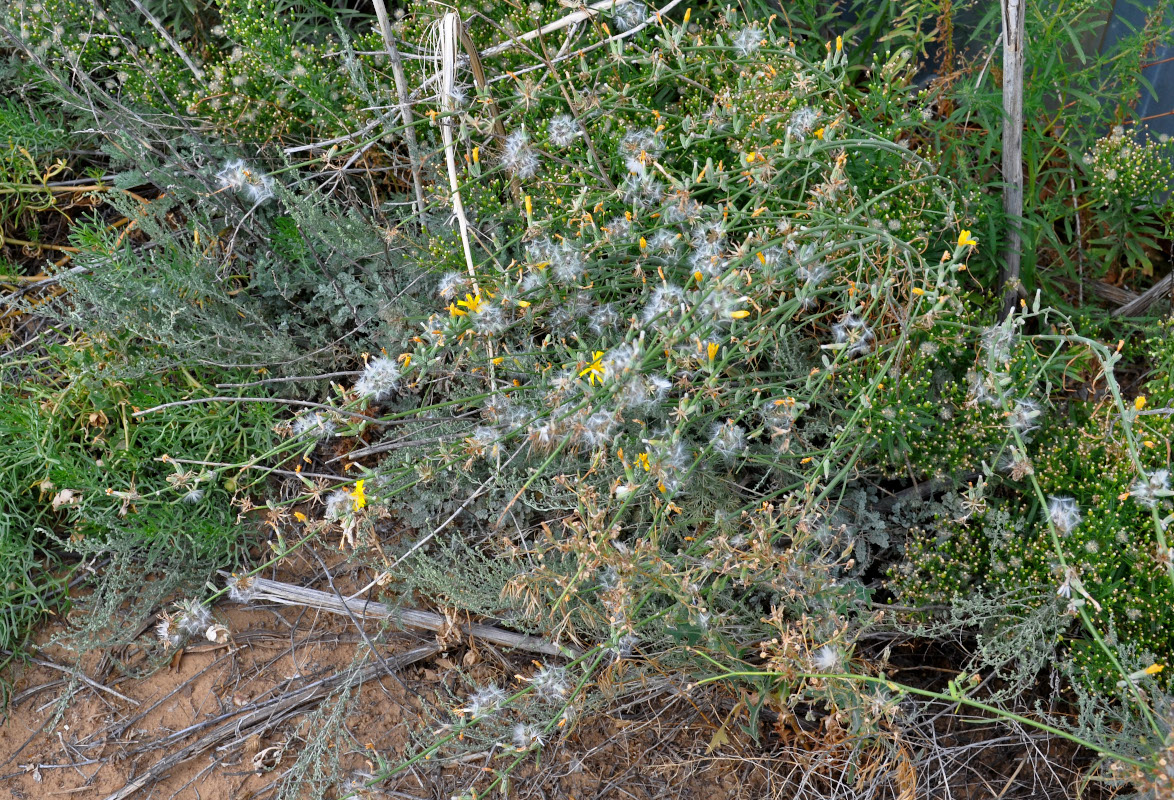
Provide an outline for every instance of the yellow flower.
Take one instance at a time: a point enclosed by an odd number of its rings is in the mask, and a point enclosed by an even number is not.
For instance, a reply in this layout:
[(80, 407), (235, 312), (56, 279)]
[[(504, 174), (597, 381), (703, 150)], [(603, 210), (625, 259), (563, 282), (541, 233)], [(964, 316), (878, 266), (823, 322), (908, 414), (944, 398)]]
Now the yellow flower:
[(822, 127), (813, 132), (815, 137), (822, 140), (824, 136), (825, 129)]
[(398, 359), (403, 365), (406, 369), (410, 365), (412, 356), (408, 353), (403, 353), (398, 356)]
[(308, 517), (304, 513), (300, 512), (294, 512), (294, 516), (297, 521), (304, 523), (308, 521)]
[(639, 239), (639, 247), (643, 252), (647, 247), (647, 241), (645, 237), (641, 236)]
[(604, 355), (604, 351), (595, 351), (592, 356), (593, 360), (579, 374), (580, 377), (587, 376), (590, 383), (594, 386), (597, 376), (602, 380), (605, 370), (601, 363), (602, 358)]
[(743, 309), (732, 312), (730, 316), (735, 319), (743, 319), (749, 316), (750, 312)]
[(710, 342), (707, 346), (708, 360), (713, 361), (718, 353), (719, 347), (718, 343)]
[(645, 472), (650, 472), (650, 466), (648, 454), (645, 452), (641, 452), (637, 457), (637, 462), (639, 466), (643, 468)]
[(978, 242), (972, 237), (970, 230), (964, 229), (960, 233), (958, 239), (958, 246), (977, 246)]
[(691, 15), (691, 8), (687, 8), (685, 12), (683, 19), (683, 25), (688, 25)]
[(530, 195), (526, 195), (524, 199), (525, 210), (528, 217), (532, 214), (532, 199)]
[(472, 159), (474, 163), (479, 163), (479, 147), (474, 147), (472, 153)]
[(1164, 670), (1164, 665), (1158, 664), (1153, 664), (1144, 670), (1145, 674), (1150, 675), (1158, 674)]
[(461, 316), (465, 316), (468, 312), (458, 309), (456, 305), (451, 303), (446, 307), (452, 317)]
[[(479, 292), (476, 296), (467, 293), (464, 300), (458, 300), (456, 303), (457, 306), (462, 306), (470, 312), (475, 313), (480, 312), (483, 301)], [(463, 316), (465, 312), (455, 312)]]
[(843, 48), (843, 41), (842, 36), (836, 36), (836, 54), (842, 52)]
[(1147, 403), (1147, 399), (1144, 395), (1140, 395), (1135, 398), (1134, 405), (1136, 410), (1140, 411), (1144, 409)]
[(354, 490), (349, 495), (353, 500), (354, 509), (358, 510), (364, 508), (367, 503), (364, 485), (365, 481), (361, 479), (356, 482)]
[(913, 287), (911, 290), (913, 294), (920, 296), (925, 294), (924, 290), (918, 287)]

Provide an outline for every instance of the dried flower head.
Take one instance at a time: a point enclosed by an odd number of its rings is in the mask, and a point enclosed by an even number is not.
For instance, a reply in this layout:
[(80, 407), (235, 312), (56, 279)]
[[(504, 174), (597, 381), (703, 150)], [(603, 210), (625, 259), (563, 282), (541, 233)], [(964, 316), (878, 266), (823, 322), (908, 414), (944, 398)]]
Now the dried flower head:
[(202, 635), (213, 622), (212, 616), (208, 608), (201, 601), (194, 599), (183, 599), (176, 604), (175, 622), (179, 630), (188, 635)]
[(1140, 504), (1148, 508), (1154, 508), (1162, 497), (1170, 496), (1171, 484), (1170, 471), (1166, 469), (1158, 469), (1148, 475), (1143, 474), (1130, 488), (1130, 497)]
[(227, 594), (228, 598), (234, 602), (244, 604), (250, 603), (256, 597), (255, 580), (252, 576), (238, 576), (234, 574), (226, 581)]
[(238, 159), (227, 163), (217, 176), (221, 189), (231, 189), (243, 195), (255, 204), (260, 203), (273, 196), (274, 179), (266, 174), (249, 166), (242, 160)]
[(156, 626), (156, 635), (159, 640), (165, 647), (174, 648), (180, 646), (184, 640), (184, 633), (179, 627), (175, 618), (171, 615), (165, 612), (161, 612), (159, 616), (159, 620)]

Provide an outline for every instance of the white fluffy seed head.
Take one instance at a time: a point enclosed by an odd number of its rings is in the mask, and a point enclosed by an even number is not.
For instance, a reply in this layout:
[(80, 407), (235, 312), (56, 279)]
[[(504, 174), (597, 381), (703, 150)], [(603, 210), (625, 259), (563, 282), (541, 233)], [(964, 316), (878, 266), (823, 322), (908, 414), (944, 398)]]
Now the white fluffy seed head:
[(185, 599), (177, 602), (176, 609), (175, 622), (179, 630), (185, 634), (195, 636), (202, 635), (213, 622), (211, 614), (207, 607), (197, 599)]
[(1053, 525), (1059, 533), (1066, 536), (1076, 529), (1082, 521), (1082, 516), (1079, 506), (1073, 498), (1051, 496), (1048, 502), (1048, 514)]
[(735, 36), (733, 40), (733, 44), (737, 52), (744, 57), (748, 56), (759, 49), (763, 41), (763, 32), (756, 26), (750, 25), (742, 28)]
[(812, 665), (816, 672), (827, 673), (839, 672), (841, 668), (841, 655), (838, 649), (830, 645), (825, 645), (817, 650), (812, 657)]
[(160, 614), (159, 621), (156, 626), (156, 633), (157, 637), (164, 646), (171, 648), (177, 647), (184, 641), (184, 633), (179, 627), (175, 618), (165, 612)]
[(1170, 471), (1166, 469), (1160, 469), (1153, 472), (1148, 475), (1144, 475), (1131, 486), (1130, 497), (1140, 504), (1148, 508), (1154, 508), (1161, 498), (1169, 496), (1171, 487)]
[(361, 376), (354, 386), (356, 393), (362, 397), (378, 401), (386, 398), (392, 394), (398, 386), (401, 374), (393, 358), (383, 356), (369, 359)]
[(240, 576), (232, 575), (226, 582), (227, 594), (228, 598), (234, 602), (244, 604), (250, 603), (256, 596), (255, 582), (253, 576)]
[(1039, 427), (1037, 419), (1042, 412), (1038, 403), (1030, 399), (1017, 399), (1014, 406), (1007, 419), (1008, 426), (1022, 435), (1026, 434)]
[(553, 704), (564, 702), (569, 696), (571, 691), (571, 685), (567, 677), (566, 668), (555, 666), (543, 665), (529, 680), (534, 687), (537, 695), (546, 702)]
[(491, 683), (489, 686), (479, 689), (471, 694), (468, 698), (467, 705), (459, 710), (464, 714), (476, 719), (491, 716), (501, 708), (507, 698), (506, 692)]
[(641, 2), (631, 2), (616, 7), (613, 12), (613, 20), (617, 29), (621, 32), (625, 32), (635, 29), (647, 20), (647, 7)]
[(512, 734), (513, 742), (518, 750), (527, 750), (533, 747), (542, 745), (544, 741), (541, 729), (538, 726), (524, 723), (518, 723), (513, 727)]
[(873, 331), (865, 322), (854, 315), (850, 314), (832, 326), (833, 341), (837, 344), (846, 345), (846, 352), (852, 356), (860, 356), (871, 352), (876, 340)]
[(525, 130), (517, 130), (506, 136), (501, 161), (503, 167), (512, 175), (522, 179), (532, 178), (536, 174), (539, 164), (539, 154), (529, 145), (529, 137)]
[(731, 462), (742, 455), (746, 448), (746, 432), (742, 426), (735, 424), (731, 419), (714, 426), (711, 432), (710, 443), (716, 453), (728, 462)]
[(294, 436), (307, 436), (311, 438), (333, 438), (336, 434), (336, 426), (334, 421), (330, 416), (319, 411), (312, 412), (303, 414), (296, 418), (291, 425), (291, 430)]
[(458, 296), (465, 288), (468, 284), (468, 279), (466, 275), (458, 272), (448, 272), (441, 278), (436, 290), (442, 299), (451, 300)]
[(243, 195), (255, 204), (263, 201), (273, 196), (274, 179), (264, 173), (251, 167), (242, 160), (238, 159), (226, 163), (222, 170), (216, 176), (221, 189), (231, 189)]
[(795, 110), (790, 117), (786, 129), (787, 133), (794, 139), (801, 141), (813, 130), (818, 119), (818, 112), (810, 107), (804, 106)]
[(568, 147), (582, 134), (581, 130), (577, 122), (572, 116), (563, 114), (554, 117), (548, 122), (547, 132), (551, 143), (559, 147)]

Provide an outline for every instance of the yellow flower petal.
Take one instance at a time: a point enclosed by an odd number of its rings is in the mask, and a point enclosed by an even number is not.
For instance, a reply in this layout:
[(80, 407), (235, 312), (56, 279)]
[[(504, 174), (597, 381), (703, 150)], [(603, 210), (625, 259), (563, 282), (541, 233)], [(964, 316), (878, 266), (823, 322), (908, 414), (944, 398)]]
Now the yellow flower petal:
[(975, 246), (979, 243), (972, 236), (970, 230), (964, 229), (960, 233), (958, 239), (958, 246)]
[(747, 310), (741, 309), (743, 310), (738, 310), (731, 313), (731, 317), (735, 319), (743, 319), (749, 316), (750, 312)]
[(1145, 395), (1140, 395), (1135, 398), (1134, 405), (1136, 410), (1140, 411), (1144, 409), (1147, 403), (1147, 399)]
[(354, 490), (349, 494), (353, 501), (354, 508), (357, 510), (364, 508), (367, 503), (364, 484), (365, 480), (361, 479), (356, 482)]

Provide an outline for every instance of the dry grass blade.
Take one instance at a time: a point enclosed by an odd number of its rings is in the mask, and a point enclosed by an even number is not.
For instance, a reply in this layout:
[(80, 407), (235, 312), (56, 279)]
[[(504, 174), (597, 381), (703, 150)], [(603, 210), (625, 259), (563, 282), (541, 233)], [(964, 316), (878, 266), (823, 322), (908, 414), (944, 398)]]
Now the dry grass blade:
[(454, 212), (458, 221), (464, 256), (474, 291), (480, 295), (471, 250), (468, 223), (460, 191), (460, 183), (457, 170), (452, 116), (455, 112), (453, 101), (456, 85), (456, 55), (460, 34), (461, 22), (457, 12), (448, 12), (439, 23), (440, 93), (441, 104), (444, 114), (441, 125), (450, 189), (452, 193)]

